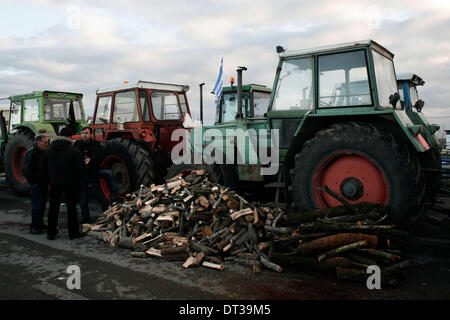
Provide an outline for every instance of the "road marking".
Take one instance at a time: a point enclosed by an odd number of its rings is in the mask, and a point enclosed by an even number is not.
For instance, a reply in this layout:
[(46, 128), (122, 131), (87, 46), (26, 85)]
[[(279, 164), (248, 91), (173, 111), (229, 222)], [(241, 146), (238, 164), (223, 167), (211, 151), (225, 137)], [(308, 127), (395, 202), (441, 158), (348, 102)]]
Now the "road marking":
[(39, 290), (40, 290), (60, 300), (87, 300), (89, 299), (82, 296), (72, 292), (68, 290), (63, 289), (59, 287), (46, 282), (44, 282), (39, 285), (36, 285), (32, 287)]

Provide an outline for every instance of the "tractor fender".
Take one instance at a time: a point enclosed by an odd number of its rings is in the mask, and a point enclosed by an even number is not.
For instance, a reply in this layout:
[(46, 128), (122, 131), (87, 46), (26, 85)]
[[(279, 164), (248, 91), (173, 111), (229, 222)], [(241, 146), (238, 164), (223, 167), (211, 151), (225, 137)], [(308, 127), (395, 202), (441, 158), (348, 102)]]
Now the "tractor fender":
[(23, 123), (13, 126), (13, 129), (16, 130), (20, 131), (25, 130), (31, 131), (32, 133), (36, 135), (36, 134), (41, 133), (49, 135), (56, 135), (56, 133), (52, 125), (51, 124), (43, 123), (35, 123), (29, 122), (31, 123)]
[(296, 153), (300, 152), (304, 143), (313, 137), (319, 131), (341, 122), (362, 122), (374, 125), (379, 128), (386, 128), (395, 138), (398, 142), (408, 146), (412, 150), (418, 153), (422, 153), (430, 150), (430, 146), (422, 135), (418, 131), (416, 135), (413, 129), (417, 129), (404, 111), (398, 110), (385, 110), (387, 111), (347, 114), (307, 114), (301, 121), (294, 134), (293, 138), (290, 143), (283, 163), (284, 175), (287, 185), (289, 182), (289, 169), (294, 166), (294, 158)]

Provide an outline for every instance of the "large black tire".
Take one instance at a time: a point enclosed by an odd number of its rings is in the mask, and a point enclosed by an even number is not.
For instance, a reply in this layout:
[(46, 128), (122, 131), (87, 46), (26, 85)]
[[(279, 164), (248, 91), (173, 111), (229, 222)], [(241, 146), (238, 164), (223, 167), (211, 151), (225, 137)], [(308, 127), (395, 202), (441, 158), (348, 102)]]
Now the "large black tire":
[(23, 158), (28, 149), (32, 147), (34, 135), (31, 131), (21, 131), (16, 133), (9, 139), (5, 149), (5, 157), (4, 161), (6, 177), (10, 187), (11, 187), (16, 194), (25, 196), (30, 194), (30, 186), (26, 179), (21, 172), (22, 170)]
[(420, 164), (415, 156), (404, 148), (400, 149), (395, 140), (390, 133), (379, 129), (368, 123), (358, 124), (353, 122), (337, 124), (320, 131), (311, 139), (305, 143), (300, 153), (295, 155), (295, 167), (290, 171), (292, 184), (289, 188), (296, 206), (302, 209), (333, 207), (342, 204), (323, 190), (326, 185), (333, 191), (351, 203), (366, 202), (377, 202), (390, 208), (389, 221), (405, 229), (411, 228), (423, 209), (422, 200), (424, 187), (423, 181), (420, 177)]
[[(100, 167), (112, 170), (117, 182), (119, 196), (124, 196), (129, 193), (139, 189), (140, 185), (149, 186), (153, 183), (157, 183), (156, 179), (155, 168), (153, 161), (148, 150), (147, 150), (135, 141), (128, 139), (120, 138), (116, 138), (105, 143), (99, 156), (99, 161)], [(105, 182), (100, 179), (99, 184), (105, 201), (110, 199), (110, 194)]]

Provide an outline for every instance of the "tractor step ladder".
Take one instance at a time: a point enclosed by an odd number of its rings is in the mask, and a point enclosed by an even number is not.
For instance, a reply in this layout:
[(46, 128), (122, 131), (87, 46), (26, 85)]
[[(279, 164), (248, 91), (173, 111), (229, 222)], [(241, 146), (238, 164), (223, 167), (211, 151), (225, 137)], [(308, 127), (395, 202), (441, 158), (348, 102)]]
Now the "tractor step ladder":
[[(280, 198), (280, 195), (281, 191), (284, 191), (285, 185), (283, 181), (282, 183), (282, 168), (280, 167), (278, 176), (277, 181), (278, 182), (272, 182), (264, 185), (265, 188), (276, 188), (275, 196), (275, 200), (276, 201), (267, 203), (267, 205), (282, 208), (286, 206), (286, 203), (279, 202)], [(286, 195), (284, 195), (285, 197), (285, 202), (286, 200)]]

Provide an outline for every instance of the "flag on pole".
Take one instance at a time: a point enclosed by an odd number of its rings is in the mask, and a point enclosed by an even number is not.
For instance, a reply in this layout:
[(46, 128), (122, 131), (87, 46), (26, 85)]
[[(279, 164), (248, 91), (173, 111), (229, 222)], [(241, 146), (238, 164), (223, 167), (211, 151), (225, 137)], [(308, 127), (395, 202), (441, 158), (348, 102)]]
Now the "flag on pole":
[(222, 56), (219, 73), (216, 83), (212, 92), (211, 93), (215, 94), (216, 98), (215, 100), (216, 106), (218, 109), (220, 105), (220, 101), (222, 93), (223, 82), (222, 78), (223, 70), (223, 58)]

